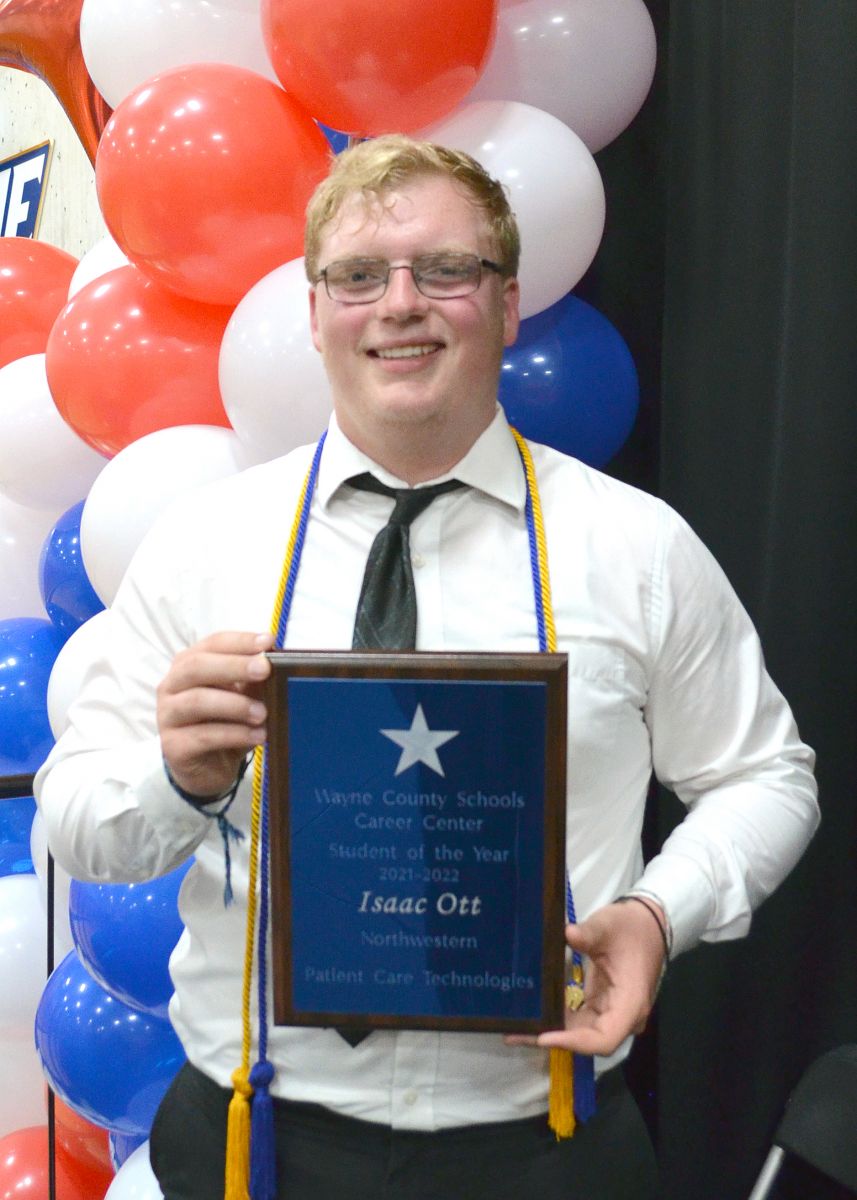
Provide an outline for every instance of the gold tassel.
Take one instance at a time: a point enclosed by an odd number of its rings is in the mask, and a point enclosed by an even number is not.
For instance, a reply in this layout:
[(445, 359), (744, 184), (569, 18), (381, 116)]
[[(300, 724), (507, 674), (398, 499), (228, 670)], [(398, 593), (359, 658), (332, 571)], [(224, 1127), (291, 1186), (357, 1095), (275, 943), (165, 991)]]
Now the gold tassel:
[(229, 1105), (227, 1124), (225, 1184), (224, 1200), (249, 1200), (250, 1140), (251, 1118), (250, 1098), (254, 1092), (249, 1083), (249, 1072), (243, 1067), (239, 1067), (231, 1074), (234, 1091)]
[(573, 1056), (571, 1052), (560, 1048), (551, 1048), (549, 1056), (550, 1078), (548, 1123), (558, 1140), (571, 1138), (575, 1131), (573, 1067)]

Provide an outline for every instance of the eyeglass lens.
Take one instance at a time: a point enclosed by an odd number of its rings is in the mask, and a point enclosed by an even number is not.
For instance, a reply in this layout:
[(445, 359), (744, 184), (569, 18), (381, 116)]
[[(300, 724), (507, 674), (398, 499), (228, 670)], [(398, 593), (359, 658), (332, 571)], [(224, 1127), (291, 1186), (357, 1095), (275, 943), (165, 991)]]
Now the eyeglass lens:
[[(431, 298), (455, 298), (475, 292), (480, 285), (482, 265), (477, 255), (461, 254), (432, 254), (418, 257), (409, 266), (415, 284), (422, 294)], [(400, 268), (390, 266), (386, 259), (349, 259), (332, 263), (323, 272), (328, 293), (332, 299), (347, 302), (370, 302), (380, 298), (386, 290), (391, 270)]]

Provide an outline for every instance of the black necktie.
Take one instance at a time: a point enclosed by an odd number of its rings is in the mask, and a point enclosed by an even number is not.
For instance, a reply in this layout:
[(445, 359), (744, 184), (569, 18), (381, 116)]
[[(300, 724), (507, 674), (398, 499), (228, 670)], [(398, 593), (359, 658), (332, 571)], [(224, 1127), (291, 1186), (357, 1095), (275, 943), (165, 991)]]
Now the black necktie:
[(355, 488), (394, 497), (396, 502), (388, 523), (376, 536), (369, 553), (356, 614), (352, 648), (360, 650), (393, 649), (411, 650), (415, 647), (417, 620), (416, 596), (410, 555), (409, 534), (410, 524), (437, 496), (463, 486), (458, 480), (450, 480), (427, 487), (414, 489), (395, 489), (382, 483), (368, 472), (347, 481)]
[[(383, 484), (368, 472), (348, 480), (349, 484), (359, 490), (370, 491), (395, 498), (396, 503), (388, 522), (377, 535), (370, 549), (357, 608), (352, 646), (356, 650), (413, 649), (415, 645), (417, 616), (416, 596), (410, 555), (409, 528), (413, 520), (439, 495), (463, 486), (458, 480), (451, 480), (420, 489), (396, 489)], [(339, 1035), (353, 1047), (367, 1037), (372, 1030), (339, 1028)]]

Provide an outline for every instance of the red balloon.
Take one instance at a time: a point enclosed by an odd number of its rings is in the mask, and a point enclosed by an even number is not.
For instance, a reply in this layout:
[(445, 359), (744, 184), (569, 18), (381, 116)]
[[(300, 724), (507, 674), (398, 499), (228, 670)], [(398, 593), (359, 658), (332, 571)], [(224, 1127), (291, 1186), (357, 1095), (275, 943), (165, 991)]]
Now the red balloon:
[(253, 72), (234, 66), (200, 63), (168, 71), (145, 82), (120, 103), (104, 131), (96, 159), (97, 192), (108, 229), (128, 257), (152, 278), (195, 300), (213, 304), (236, 304), (254, 283), (280, 265), (302, 254), (304, 214), (308, 198), (329, 167), (330, 155), (327, 140), (310, 117), (277, 85)]
[(98, 1171), (112, 1175), (112, 1168), (108, 1130), (91, 1122), (74, 1110), (55, 1094), (54, 1101), (55, 1139), (62, 1155), (85, 1171)]
[(78, 261), (73, 256), (48, 243), (20, 237), (0, 237), (0, 367), (18, 358), (44, 352), (53, 322), (67, 301), (70, 282)]
[(314, 0), (261, 0), (262, 27), (269, 56), (280, 82), (314, 117), (335, 129), (372, 137), (387, 132), (413, 132), (449, 114), (474, 86), (487, 63), (495, 32), (497, 0), (377, 0), (329, 0), (321, 6)]
[[(49, 1154), (48, 1131), (46, 1126), (33, 1126), (14, 1131), (0, 1138), (0, 1200), (49, 1200)], [(56, 1146), (56, 1200), (102, 1200), (114, 1177), (112, 1170), (101, 1167), (85, 1166), (67, 1159), (61, 1147)]]
[(96, 89), (84, 62), (79, 33), (82, 0), (0, 0), (0, 64), (17, 67), (42, 79), (54, 92), (76, 131), (90, 159), (94, 162), (99, 137), (111, 112), (110, 107)]
[(81, 438), (105, 455), (111, 455), (146, 434), (167, 427), (188, 424), (229, 426), (220, 395), (217, 375), (220, 343), (232, 309), (192, 302), (152, 282), (133, 266), (123, 266), (94, 280), (76, 293), (57, 318), (48, 341), (45, 360), (49, 387), (60, 414)]

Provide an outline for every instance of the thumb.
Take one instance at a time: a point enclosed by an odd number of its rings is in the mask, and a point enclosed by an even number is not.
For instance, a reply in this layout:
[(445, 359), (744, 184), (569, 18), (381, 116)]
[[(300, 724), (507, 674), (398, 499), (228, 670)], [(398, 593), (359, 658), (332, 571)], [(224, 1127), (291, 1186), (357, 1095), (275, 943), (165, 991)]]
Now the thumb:
[(571, 949), (582, 954), (589, 954), (594, 941), (591, 930), (587, 927), (587, 923), (579, 924), (568, 923), (565, 929), (566, 942)]

